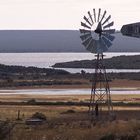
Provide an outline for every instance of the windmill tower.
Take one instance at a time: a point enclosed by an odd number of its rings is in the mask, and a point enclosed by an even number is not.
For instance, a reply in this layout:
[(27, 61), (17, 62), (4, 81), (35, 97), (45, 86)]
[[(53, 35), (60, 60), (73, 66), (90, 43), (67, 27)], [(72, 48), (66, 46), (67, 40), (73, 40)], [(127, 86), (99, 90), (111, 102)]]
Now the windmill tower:
[(83, 22), (81, 22), (82, 29), (80, 29), (80, 37), (82, 41), (82, 44), (85, 46), (86, 50), (90, 51), (91, 53), (96, 54), (95, 57), (96, 55), (95, 73), (93, 74), (92, 81), (91, 93), (90, 100), (89, 108), (89, 112), (92, 116), (99, 117), (104, 116), (102, 115), (103, 111), (101, 110), (106, 110), (103, 112), (107, 112), (107, 114), (111, 114), (113, 110), (113, 108), (110, 93), (109, 81), (107, 75), (105, 66), (103, 61), (104, 57), (104, 56), (103, 52), (107, 51), (112, 45), (112, 43), (115, 38), (112, 34), (114, 34), (116, 30), (111, 27), (114, 25), (114, 21), (110, 22), (111, 16), (112, 15), (107, 16), (107, 12), (105, 11), (104, 10), (102, 14), (101, 11), (101, 9), (98, 10), (98, 13), (94, 8), (92, 12), (88, 11), (87, 16), (84, 16), (83, 18)]

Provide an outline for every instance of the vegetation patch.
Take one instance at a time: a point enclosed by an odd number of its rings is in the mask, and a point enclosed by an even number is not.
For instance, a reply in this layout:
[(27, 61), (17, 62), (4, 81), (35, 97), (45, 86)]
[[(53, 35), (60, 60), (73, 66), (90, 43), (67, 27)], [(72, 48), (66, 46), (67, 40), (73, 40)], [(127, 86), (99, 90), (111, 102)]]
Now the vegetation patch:
[(60, 113), (63, 114), (68, 114), (77, 113), (73, 110), (67, 110), (67, 111)]
[(46, 117), (43, 113), (37, 112), (34, 114), (33, 114), (31, 118), (34, 119), (38, 119), (46, 121), (48, 119)]

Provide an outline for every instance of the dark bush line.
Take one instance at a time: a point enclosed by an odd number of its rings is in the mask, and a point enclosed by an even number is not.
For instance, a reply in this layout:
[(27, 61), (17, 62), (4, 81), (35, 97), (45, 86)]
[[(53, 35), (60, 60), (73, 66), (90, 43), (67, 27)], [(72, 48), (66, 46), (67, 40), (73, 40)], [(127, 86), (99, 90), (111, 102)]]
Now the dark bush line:
[(39, 81), (33, 81), (27, 82), (29, 81), (25, 81), (21, 82), (23, 81), (16, 82), (12, 81), (14, 82), (6, 82), (0, 83), (0, 87), (4, 88), (5, 86), (5, 88), (8, 87), (27, 87), (31, 86), (29, 87), (36, 86), (43, 86), (58, 85), (80, 85), (83, 83), (81, 82), (80, 82), (76, 81), (78, 82), (66, 81), (63, 80), (59, 81), (61, 80), (57, 80), (49, 81), (50, 80), (46, 81), (48, 80), (44, 81), (46, 80), (42, 81), (38, 80)]
[[(56, 105), (60, 106), (58, 105), (63, 106), (63, 105), (70, 106), (89, 106), (89, 103), (87, 102), (38, 102), (34, 100), (30, 100), (26, 102), (0, 102), (0, 105)], [(140, 103), (131, 103), (117, 102), (118, 103), (113, 103), (113, 106), (135, 106), (140, 107)], [(105, 105), (104, 103), (103, 105)]]

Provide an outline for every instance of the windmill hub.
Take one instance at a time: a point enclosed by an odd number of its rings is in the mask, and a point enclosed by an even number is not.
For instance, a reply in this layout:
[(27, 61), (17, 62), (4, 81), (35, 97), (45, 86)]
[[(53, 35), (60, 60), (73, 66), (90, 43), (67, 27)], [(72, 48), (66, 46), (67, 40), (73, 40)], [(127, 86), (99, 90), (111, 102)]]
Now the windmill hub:
[(92, 38), (93, 38), (98, 41), (100, 36), (101, 36), (102, 30), (103, 29), (98, 27), (99, 25), (99, 23), (94, 23), (94, 24), (91, 28), (91, 34)]
[(91, 31), (91, 35), (93, 39), (94, 38), (97, 42), (99, 39), (99, 34), (94, 31)]
[(99, 22), (97, 27), (95, 31), (95, 33), (99, 34), (100, 37), (102, 33), (103, 32), (101, 22)]

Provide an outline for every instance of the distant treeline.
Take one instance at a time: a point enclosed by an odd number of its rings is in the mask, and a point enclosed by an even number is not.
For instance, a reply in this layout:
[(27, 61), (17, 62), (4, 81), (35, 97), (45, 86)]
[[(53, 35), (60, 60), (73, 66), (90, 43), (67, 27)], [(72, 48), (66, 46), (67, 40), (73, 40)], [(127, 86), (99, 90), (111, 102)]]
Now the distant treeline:
[[(79, 73), (72, 74), (64, 70), (60, 70), (54, 69), (32, 67), (14, 66), (10, 66), (0, 64), (0, 88), (15, 87), (24, 87), (43, 86), (62, 85), (80, 85), (85, 84), (89, 85), (89, 83), (91, 80), (93, 76), (93, 74), (91, 73), (87, 73), (84, 71), (83, 70)], [(121, 79), (136, 80), (140, 80), (140, 72), (138, 73), (108, 73), (108, 78), (110, 81), (116, 79)]]
[(64, 70), (61, 70), (49, 68), (43, 68), (33, 67), (17, 66), (10, 66), (2, 64), (0, 64), (0, 73), (1, 77), (3, 75), (10, 75), (19, 73), (20, 74), (28, 74), (26, 73), (30, 74), (28, 73), (33, 74), (43, 74), (50, 75), (54, 75), (61, 74), (59, 75), (64, 74), (62, 75), (67, 74), (68, 74), (70, 73)]
[[(103, 61), (106, 68), (107, 69), (140, 69), (140, 55), (136, 55), (134, 56), (121, 56), (113, 57), (108, 59), (104, 59), (104, 61)], [(53, 66), (53, 67), (58, 68), (95, 68), (96, 60), (83, 60), (79, 61), (74, 61), (61, 63), (57, 63), (54, 65)]]
[[(67, 75), (70, 73), (64, 70), (59, 70), (48, 68), (41, 68), (33, 67), (15, 66), (11, 66), (0, 64), (0, 87), (11, 87), (28, 86), (33, 86), (50, 85), (54, 84), (55, 85), (60, 84), (58, 80), (54, 80), (56, 79), (54, 77)], [(70, 81), (65, 82), (61, 81), (60, 80), (61, 84), (66, 84)]]

